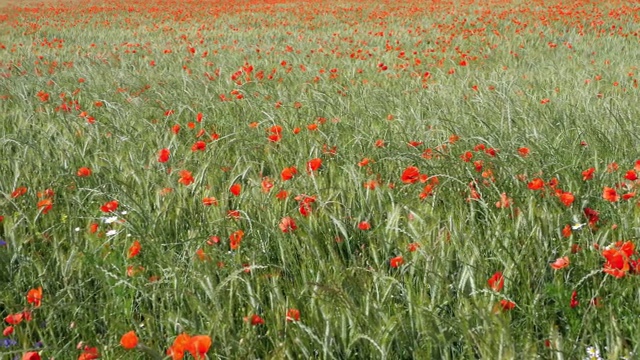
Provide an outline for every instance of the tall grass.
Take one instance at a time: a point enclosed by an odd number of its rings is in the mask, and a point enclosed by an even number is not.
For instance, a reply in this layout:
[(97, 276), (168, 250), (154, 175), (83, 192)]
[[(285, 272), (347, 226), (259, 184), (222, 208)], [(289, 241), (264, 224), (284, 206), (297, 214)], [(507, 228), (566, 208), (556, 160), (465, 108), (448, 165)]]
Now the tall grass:
[[(604, 272), (604, 250), (617, 241), (636, 241), (639, 225), (635, 174), (639, 169), (637, 62), (637, 5), (623, 2), (484, 1), (475, 3), (303, 2), (211, 2), (162, 1), (42, 4), (39, 11), (19, 4), (4, 8), (1, 26), (0, 137), (0, 313), (3, 318), (30, 309), (33, 320), (20, 322), (0, 343), (2, 358), (19, 358), (28, 351), (37, 351), (45, 358), (75, 358), (84, 345), (97, 346), (103, 359), (148, 358), (149, 354), (119, 346), (121, 335), (133, 329), (144, 346), (164, 354), (179, 333), (206, 334), (213, 340), (209, 358), (434, 359), (489, 358), (583, 358), (589, 346), (597, 347), (605, 358), (631, 357), (638, 352), (637, 315), (640, 311), (635, 252), (619, 261), (629, 266), (620, 279)], [(503, 273), (504, 289), (493, 289), (487, 281), (495, 272)], [(416, 166), (423, 177), (403, 183), (403, 170)], [(42, 286), (42, 305), (27, 301), (27, 292)], [(605, 186), (628, 198), (613, 202), (602, 197)], [(292, 217), (297, 227), (284, 233), (279, 226), (283, 218)], [(240, 229), (245, 234), (237, 249), (231, 249), (230, 237)], [(296, 166), (297, 174), (287, 182), (281, 178), (282, 169)], [(557, 271), (549, 265), (567, 255), (571, 264)], [(181, 169), (192, 172), (193, 184), (179, 183)], [(286, 321), (287, 309), (300, 310), (300, 321)], [(318, 157), (322, 162), (320, 169), (309, 172), (307, 162)], [(597, 210), (600, 218), (590, 224), (584, 208)], [(136, 239), (142, 246), (139, 254), (130, 258), (129, 249)], [(527, 186), (536, 177), (545, 181), (540, 191)], [(160, 149), (170, 150), (168, 162), (157, 161)], [(101, 211), (102, 205), (117, 200), (115, 212)], [(205, 141), (205, 150), (192, 151), (195, 141)], [(238, 197), (228, 191), (234, 183), (242, 186)], [(573, 194), (574, 201), (563, 205), (562, 193)], [(596, 168), (592, 179), (584, 179), (583, 170)], [(91, 168), (91, 176), (78, 176), (81, 167)], [(261, 317), (265, 324), (251, 325), (253, 314)], [(216, 204), (207, 207), (202, 200), (213, 197)], [(37, 203), (51, 198), (51, 209)], [(265, 177), (274, 187), (263, 191)], [(304, 197), (315, 197), (304, 210)], [(571, 307), (573, 290), (579, 305)]]

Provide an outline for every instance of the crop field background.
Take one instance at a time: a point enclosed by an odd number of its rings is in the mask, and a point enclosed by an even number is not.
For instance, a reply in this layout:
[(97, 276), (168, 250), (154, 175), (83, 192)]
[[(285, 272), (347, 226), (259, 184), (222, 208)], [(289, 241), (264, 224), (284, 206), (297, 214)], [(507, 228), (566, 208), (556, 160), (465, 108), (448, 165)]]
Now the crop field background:
[(220, 1), (74, 1), (70, 2), (2, 1), (0, 7), (0, 317), (0, 359), (592, 359), (631, 359), (640, 357), (640, 257), (635, 249), (640, 233), (640, 131), (639, 123), (640, 2), (636, 1)]

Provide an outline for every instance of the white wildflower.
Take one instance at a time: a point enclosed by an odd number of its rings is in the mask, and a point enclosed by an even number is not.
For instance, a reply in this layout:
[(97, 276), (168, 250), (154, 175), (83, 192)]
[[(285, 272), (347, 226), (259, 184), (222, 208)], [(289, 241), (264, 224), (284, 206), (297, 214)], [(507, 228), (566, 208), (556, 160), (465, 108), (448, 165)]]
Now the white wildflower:
[(585, 223), (576, 223), (571, 226), (572, 230), (579, 230), (587, 224)]
[(584, 359), (587, 360), (603, 360), (601, 359), (599, 350), (595, 347), (587, 347), (586, 351), (587, 353), (587, 357)]
[(103, 218), (103, 222), (107, 224), (110, 224), (115, 222), (119, 219), (118, 218), (117, 216), (113, 216), (111, 217)]

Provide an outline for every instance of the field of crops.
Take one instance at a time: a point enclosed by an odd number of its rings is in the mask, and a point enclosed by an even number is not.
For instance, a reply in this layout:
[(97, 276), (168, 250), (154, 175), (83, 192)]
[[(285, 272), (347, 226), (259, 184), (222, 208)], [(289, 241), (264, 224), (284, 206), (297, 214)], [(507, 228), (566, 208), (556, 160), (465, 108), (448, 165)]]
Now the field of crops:
[(0, 5), (0, 321), (0, 359), (15, 359), (634, 359), (640, 352), (640, 256), (635, 247), (640, 236), (640, 89), (640, 1), (598, 0), (262, 1), (70, 0), (66, 2), (4, 1)]

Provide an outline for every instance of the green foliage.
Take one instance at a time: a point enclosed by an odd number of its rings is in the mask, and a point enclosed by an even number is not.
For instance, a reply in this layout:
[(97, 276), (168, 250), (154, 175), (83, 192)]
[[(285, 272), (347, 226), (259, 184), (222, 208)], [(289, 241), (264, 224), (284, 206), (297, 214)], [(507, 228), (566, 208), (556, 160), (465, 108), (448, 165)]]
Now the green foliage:
[[(29, 308), (34, 319), (15, 325), (14, 346), (0, 348), (0, 355), (20, 355), (41, 341), (43, 358), (76, 358), (78, 343), (98, 347), (103, 358), (145, 358), (143, 353), (123, 349), (119, 344), (121, 335), (134, 329), (143, 345), (164, 353), (179, 333), (206, 334), (213, 339), (209, 358), (340, 359), (582, 358), (587, 346), (596, 346), (611, 359), (638, 353), (636, 317), (640, 310), (634, 262), (621, 279), (603, 272), (603, 251), (618, 241), (637, 241), (640, 217), (635, 192), (639, 183), (626, 172), (638, 167), (637, 45), (627, 31), (638, 23), (619, 3), (527, 6), (514, 3), (459, 5), (454, 12), (444, 5), (329, 2), (286, 4), (152, 1), (65, 5), (47, 15), (14, 6), (5, 8), (8, 18), (0, 24), (0, 175), (0, 284), (0, 315), (4, 318)], [(504, 289), (494, 289), (486, 282), (496, 271), (504, 274)], [(27, 302), (26, 293), (42, 286), (42, 306)], [(629, 198), (610, 202), (602, 196), (606, 186)], [(416, 166), (421, 177), (403, 182), (404, 170)], [(549, 264), (566, 256), (571, 263), (555, 271)], [(300, 321), (286, 321), (288, 309), (300, 310)], [(280, 172), (294, 166), (298, 172), (286, 182)], [(531, 190), (528, 184), (537, 177), (545, 182), (540, 190)], [(244, 233), (237, 249), (230, 239), (239, 229)], [(191, 172), (193, 184), (180, 183), (184, 170)], [(158, 162), (160, 149), (170, 150), (169, 161)], [(100, 210), (113, 199), (119, 203), (115, 211)], [(280, 228), (288, 216), (296, 223), (285, 232)], [(308, 162), (317, 157), (323, 164), (310, 172)], [(137, 239), (142, 249), (133, 257), (129, 249)], [(260, 315), (265, 324), (252, 326), (251, 316)], [(238, 197), (228, 191), (234, 183), (242, 186)], [(600, 213), (591, 223), (585, 207)], [(594, 167), (593, 179), (584, 179), (583, 171)], [(78, 176), (82, 166), (91, 169), (91, 176)], [(549, 20), (533, 16), (545, 10)], [(574, 290), (579, 304), (570, 307)]]

